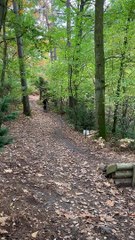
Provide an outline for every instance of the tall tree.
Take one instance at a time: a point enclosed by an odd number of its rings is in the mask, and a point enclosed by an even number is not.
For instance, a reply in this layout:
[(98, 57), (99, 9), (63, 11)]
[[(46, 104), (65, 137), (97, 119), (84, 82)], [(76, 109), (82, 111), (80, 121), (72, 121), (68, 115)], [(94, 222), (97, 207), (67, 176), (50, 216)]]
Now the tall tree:
[(96, 118), (97, 128), (99, 132), (99, 136), (103, 137), (104, 139), (106, 136), (105, 116), (105, 73), (104, 54), (104, 48), (103, 29), (103, 25), (104, 5), (104, 0), (96, 0), (95, 3), (95, 29), (94, 33), (95, 41), (95, 100), (96, 114)]
[[(22, 37), (20, 33), (20, 31), (18, 31), (18, 27), (15, 26), (16, 39), (17, 43), (18, 54), (19, 62), (20, 76), (21, 80), (22, 94), (23, 111), (24, 114), (28, 116), (32, 115), (31, 114), (29, 100), (27, 83), (26, 77), (25, 66), (24, 60), (23, 45), (23, 41)], [(16, 19), (19, 20), (19, 14), (20, 10), (21, 10), (19, 5), (18, 5), (16, 0), (13, 0), (13, 6), (14, 12), (16, 16)]]

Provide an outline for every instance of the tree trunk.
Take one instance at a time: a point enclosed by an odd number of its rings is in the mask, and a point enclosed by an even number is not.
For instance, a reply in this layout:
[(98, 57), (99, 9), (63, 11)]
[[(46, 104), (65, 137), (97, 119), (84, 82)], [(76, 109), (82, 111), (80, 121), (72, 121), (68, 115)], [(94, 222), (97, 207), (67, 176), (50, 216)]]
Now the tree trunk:
[[(51, 30), (54, 26), (54, 24), (51, 20), (51, 23), (49, 19), (50, 15), (52, 18), (54, 15), (53, 10), (53, 6), (52, 1), (45, 1), (44, 4), (45, 7), (43, 11), (43, 16), (45, 17), (47, 28), (48, 28), (48, 32), (51, 31)], [(53, 36), (48, 36), (48, 38), (50, 46), (50, 58), (51, 62), (56, 61), (57, 59), (57, 51), (56, 47), (53, 47), (54, 43), (52, 37)]]
[(112, 133), (115, 133), (116, 131), (117, 122), (118, 116), (119, 100), (121, 88), (121, 83), (123, 76), (123, 67), (125, 56), (125, 54), (122, 54), (120, 66), (120, 75), (117, 83), (116, 98), (115, 106), (114, 110), (113, 125), (112, 129)]
[(122, 138), (126, 137), (126, 135), (129, 125), (129, 121), (127, 120), (128, 108), (129, 106), (128, 97), (125, 97), (123, 101), (122, 107), (122, 111), (121, 124), (121, 132)]
[(3, 60), (2, 58), (3, 63), (1, 75), (1, 86), (3, 87), (4, 86), (5, 78), (6, 69), (7, 61), (7, 45), (5, 33), (6, 29), (5, 31), (5, 21), (3, 24), (3, 41), (4, 45), (3, 50)]
[(83, 29), (83, 18), (84, 10), (86, 2), (87, 1), (81, 0), (80, 5), (79, 3), (78, 8), (76, 20), (76, 34), (75, 38), (76, 42), (75, 47), (75, 52), (73, 57), (74, 61), (73, 70), (73, 75), (75, 76), (75, 80), (73, 81), (74, 91), (76, 93), (74, 93), (76, 100), (77, 103), (77, 99), (76, 97), (78, 94), (78, 88), (80, 83), (79, 78), (80, 78), (81, 66), (80, 56), (81, 50), (82, 37)]
[(3, 24), (5, 21), (7, 10), (7, 6), (8, 0), (0, 0), (0, 32), (1, 30), (1, 29), (3, 25)]
[[(23, 108), (23, 112), (26, 116), (30, 116), (31, 114), (30, 108), (29, 99), (27, 91), (28, 91), (27, 84), (25, 69), (24, 58), (23, 48), (23, 44), (22, 37), (19, 36), (17, 28), (15, 27), (16, 36), (17, 44), (18, 53), (19, 63), (20, 74), (22, 90), (22, 98)], [(13, 9), (17, 19), (18, 19), (19, 14), (19, 10), (17, 2), (13, 0)]]
[(66, 2), (67, 18), (67, 60), (68, 64), (67, 62), (68, 66), (68, 85), (69, 101), (69, 108), (73, 108), (74, 104), (74, 100), (72, 88), (72, 71), (71, 56), (71, 52), (70, 54), (71, 48), (71, 11), (70, 0), (67, 0)]
[(104, 4), (104, 0), (96, 0), (95, 5), (95, 30), (94, 34), (95, 40), (95, 97), (96, 117), (96, 123), (99, 134), (99, 136), (105, 138), (106, 136), (105, 116), (105, 71), (104, 54), (104, 50), (103, 31), (103, 15), (104, 11), (103, 10)]
[[(113, 122), (112, 133), (114, 133), (115, 135), (116, 131), (117, 124), (118, 114), (119, 103), (119, 99), (121, 92), (121, 83), (124, 78), (124, 68), (125, 64), (126, 52), (128, 41), (127, 35), (128, 33), (129, 25), (130, 21), (130, 17), (128, 17), (127, 22), (127, 24), (125, 30), (125, 35), (123, 43), (123, 50), (121, 54), (120, 70), (119, 77), (117, 84), (116, 95), (116, 99), (114, 109), (114, 113)], [(126, 91), (125, 87), (123, 90)]]

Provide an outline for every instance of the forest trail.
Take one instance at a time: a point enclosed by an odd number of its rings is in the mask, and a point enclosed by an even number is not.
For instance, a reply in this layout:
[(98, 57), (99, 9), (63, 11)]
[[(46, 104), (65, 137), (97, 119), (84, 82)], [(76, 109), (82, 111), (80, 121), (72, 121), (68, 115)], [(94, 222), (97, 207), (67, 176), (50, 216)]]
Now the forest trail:
[(14, 139), (13, 144), (6, 146), (0, 156), (0, 239), (3, 240), (31, 240), (33, 239), (42, 240), (122, 240), (135, 239), (135, 191), (131, 188), (117, 188), (105, 178), (103, 174), (98, 169), (98, 165), (102, 162), (106, 163), (117, 162), (135, 161), (134, 155), (122, 154), (115, 153), (105, 148), (103, 149), (98, 147), (89, 140), (85, 139), (83, 135), (74, 131), (68, 127), (61, 117), (53, 113), (47, 113), (43, 112), (42, 107), (37, 104), (37, 96), (31, 96), (32, 112), (32, 118), (27, 118), (21, 115), (17, 121), (10, 123), (11, 133)]

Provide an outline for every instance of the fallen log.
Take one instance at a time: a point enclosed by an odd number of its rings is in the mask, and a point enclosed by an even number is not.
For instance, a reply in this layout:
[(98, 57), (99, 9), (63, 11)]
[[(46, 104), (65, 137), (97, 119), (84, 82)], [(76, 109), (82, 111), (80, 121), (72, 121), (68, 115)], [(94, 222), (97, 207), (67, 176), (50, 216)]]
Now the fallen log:
[(132, 184), (132, 178), (127, 178), (125, 179), (115, 179), (114, 182), (117, 186), (131, 186)]
[(108, 175), (117, 171), (122, 170), (132, 170), (133, 169), (133, 165), (135, 165), (135, 163), (119, 163), (115, 164), (111, 164), (107, 166), (106, 173)]
[(112, 178), (116, 179), (127, 178), (132, 178), (133, 174), (133, 171), (132, 170), (122, 171), (118, 170), (120, 171), (116, 171), (116, 172), (112, 174)]
[(132, 187), (134, 187), (135, 185), (135, 164), (133, 167), (133, 172), (132, 183)]

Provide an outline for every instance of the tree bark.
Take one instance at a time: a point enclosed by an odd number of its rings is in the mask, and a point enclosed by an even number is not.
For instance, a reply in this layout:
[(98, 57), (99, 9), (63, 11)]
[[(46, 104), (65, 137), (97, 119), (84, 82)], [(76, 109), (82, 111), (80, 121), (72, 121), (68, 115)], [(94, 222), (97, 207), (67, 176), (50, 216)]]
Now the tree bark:
[(8, 0), (0, 0), (0, 31), (1, 31), (3, 24), (5, 21), (7, 10), (7, 6)]
[(69, 108), (73, 108), (74, 104), (74, 100), (72, 88), (72, 71), (71, 56), (71, 51), (70, 53), (71, 49), (71, 11), (70, 0), (67, 0), (66, 2), (67, 18), (67, 60), (68, 64), (67, 62), (68, 66), (68, 85), (69, 101)]
[[(28, 90), (26, 77), (25, 68), (24, 59), (23, 46), (23, 42), (22, 37), (19, 36), (17, 28), (15, 27), (16, 36), (17, 46), (19, 62), (19, 66), (21, 82), (22, 92), (22, 100), (23, 108), (23, 112), (26, 116), (30, 116), (31, 114), (30, 106), (29, 101), (29, 97), (27, 92)], [(13, 9), (17, 19), (19, 15), (19, 13), (18, 13), (20, 9), (19, 8), (17, 2), (13, 0)]]
[(79, 80), (80, 76), (81, 66), (80, 56), (81, 50), (82, 37), (83, 29), (83, 15), (86, 2), (87, 1), (81, 0), (80, 3), (79, 5), (78, 3), (78, 7), (76, 19), (76, 32), (75, 41), (76, 39), (75, 48), (73, 59), (74, 60), (73, 69), (73, 74), (75, 78), (73, 82), (74, 92), (75, 97), (75, 101), (77, 104), (78, 96), (77, 98), (78, 92)]
[(95, 5), (95, 29), (94, 33), (95, 43), (95, 97), (96, 123), (100, 138), (101, 137), (106, 138), (106, 134), (105, 117), (105, 72), (104, 49), (103, 30), (103, 17), (104, 9), (103, 11), (104, 4), (104, 0), (96, 0)]
[(3, 50), (3, 59), (2, 60), (3, 62), (1, 76), (1, 86), (3, 87), (4, 86), (5, 78), (6, 69), (7, 61), (7, 43), (5, 33), (6, 33), (5, 26), (5, 21), (3, 24), (3, 41), (4, 45)]

